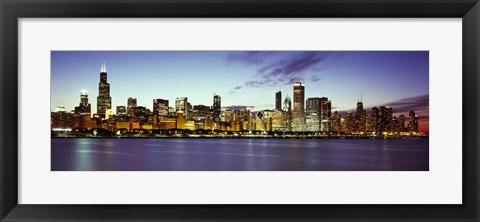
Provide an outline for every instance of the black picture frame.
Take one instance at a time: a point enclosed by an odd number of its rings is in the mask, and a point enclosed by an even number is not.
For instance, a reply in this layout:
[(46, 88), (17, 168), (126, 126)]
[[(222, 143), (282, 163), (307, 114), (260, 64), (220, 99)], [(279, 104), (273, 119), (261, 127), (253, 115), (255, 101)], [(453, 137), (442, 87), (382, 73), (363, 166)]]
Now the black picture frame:
[[(145, 0), (141, 1), (129, 0), (110, 1), (80, 0), (0, 0), (1, 58), (0, 95), (0, 221), (178, 221), (368, 221), (376, 220), (383, 221), (479, 221), (479, 189), (479, 129), (479, 74), (480, 6), (477, 0), (298, 0), (245, 0)], [(53, 18), (75, 18), (80, 17), (101, 18), (166, 17), (201, 17), (224, 18), (231, 17), (280, 18), (309, 17), (388, 18), (462, 18), (463, 70), (462, 79), (463, 167), (463, 205), (258, 205), (30, 205), (18, 204), (18, 124), (18, 82), (17, 78), (18, 50), (18, 18)]]

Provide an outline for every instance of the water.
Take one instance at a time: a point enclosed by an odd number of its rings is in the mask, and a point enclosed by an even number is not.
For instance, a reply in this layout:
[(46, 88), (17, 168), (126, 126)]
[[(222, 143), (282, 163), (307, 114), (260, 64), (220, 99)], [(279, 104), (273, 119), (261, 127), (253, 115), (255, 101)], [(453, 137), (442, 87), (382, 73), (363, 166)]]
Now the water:
[(429, 171), (429, 146), (428, 139), (400, 139), (396, 140), (370, 139), (226, 139), (215, 138), (211, 139), (168, 138), (153, 139), (83, 138), (52, 138), (51, 161), (51, 171)]

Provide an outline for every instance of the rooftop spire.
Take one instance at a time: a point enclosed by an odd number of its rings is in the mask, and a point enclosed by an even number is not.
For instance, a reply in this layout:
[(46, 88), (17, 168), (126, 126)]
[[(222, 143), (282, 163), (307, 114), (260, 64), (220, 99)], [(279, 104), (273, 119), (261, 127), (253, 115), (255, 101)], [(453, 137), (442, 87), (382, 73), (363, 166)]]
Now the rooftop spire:
[(105, 60), (102, 65), (101, 70), (102, 73), (106, 73), (107, 72), (106, 69)]

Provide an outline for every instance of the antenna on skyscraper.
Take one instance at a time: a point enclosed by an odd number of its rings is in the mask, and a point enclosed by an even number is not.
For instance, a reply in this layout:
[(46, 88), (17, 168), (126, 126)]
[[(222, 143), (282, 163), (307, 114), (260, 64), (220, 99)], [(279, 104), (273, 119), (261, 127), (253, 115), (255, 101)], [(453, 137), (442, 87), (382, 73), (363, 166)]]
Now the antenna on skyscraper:
[(106, 71), (105, 60), (102, 64), (101, 68), (101, 72), (106, 73)]
[(360, 96), (360, 102), (363, 102), (363, 96), (361, 91)]

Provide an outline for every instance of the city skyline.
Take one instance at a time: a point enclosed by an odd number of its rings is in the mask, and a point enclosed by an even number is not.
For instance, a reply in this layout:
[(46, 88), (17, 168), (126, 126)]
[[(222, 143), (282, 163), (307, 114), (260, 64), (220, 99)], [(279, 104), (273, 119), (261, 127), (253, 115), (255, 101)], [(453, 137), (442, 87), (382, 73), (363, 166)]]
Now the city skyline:
[[(63, 106), (70, 111), (77, 105), (80, 91), (87, 90), (91, 96), (92, 113), (96, 113), (97, 102), (94, 98), (98, 95), (99, 73), (107, 70), (103, 62), (96, 65), (98, 71), (92, 71), (97, 81), (92, 81), (91, 67), (85, 65), (78, 69), (79, 63), (93, 63), (96, 58), (104, 56), (108, 67), (108, 82), (111, 86), (111, 109), (115, 111), (116, 106), (126, 106), (128, 97), (137, 97), (137, 105), (153, 110), (152, 101), (159, 98), (169, 100), (172, 108), (177, 98), (186, 97), (192, 105), (200, 105), (212, 106), (214, 93), (222, 97), (222, 108), (233, 108), (250, 107), (255, 111), (276, 108), (277, 92), (281, 92), (281, 102), (287, 95), (295, 101), (292, 87), (295, 82), (303, 81), (305, 94), (301, 101), (303, 105), (306, 99), (314, 97), (328, 97), (332, 102), (332, 111), (346, 112), (355, 110), (355, 103), (360, 99), (369, 101), (365, 108), (368, 114), (373, 106), (393, 106), (393, 113), (408, 116), (409, 111), (414, 110), (420, 117), (420, 131), (428, 131), (428, 51), (406, 52), (386, 52), (382, 51), (362, 52), (354, 52), (268, 51), (158, 51), (126, 52), (52, 51), (52, 93), (51, 112), (58, 106)], [(360, 57), (366, 57), (359, 60), (368, 61), (364, 63), (358, 62), (347, 69), (334, 68), (353, 62), (351, 60)], [(392, 73), (409, 70), (408, 75), (397, 76)], [(161, 74), (152, 74), (156, 67), (160, 73), (165, 70), (170, 70)], [(334, 89), (329, 92), (326, 82), (330, 82)], [(89, 86), (74, 90), (75, 86), (84, 84)], [(379, 70), (391, 70), (383, 73), (388, 75), (378, 75)], [(325, 86), (324, 90), (313, 87), (317, 84)], [(165, 64), (164, 70), (161, 64), (149, 64), (155, 61)], [(350, 70), (346, 77), (338, 74)], [(152, 60), (152, 56), (157, 59), (163, 58), (168, 61)], [(143, 93), (153, 91), (159, 92), (151, 95)], [(374, 70), (370, 75), (359, 74)], [(175, 75), (168, 75), (167, 72), (179, 73)], [(76, 96), (67, 98), (74, 91)], [(207, 73), (210, 69), (212, 74), (210, 78)], [(115, 61), (110, 66), (108, 60)], [(254, 73), (249, 76), (245, 71)], [(219, 88), (221, 93), (214, 91)], [(334, 66), (330, 63), (340, 63)], [(219, 70), (229, 70), (223, 73)], [(349, 76), (346, 81), (340, 81)], [(353, 98), (348, 98), (351, 92)], [(146, 64), (149, 68), (141, 67)], [(97, 88), (91, 86), (93, 82)], [(58, 93), (62, 89), (65, 93)], [(335, 80), (331, 82), (332, 75)]]

